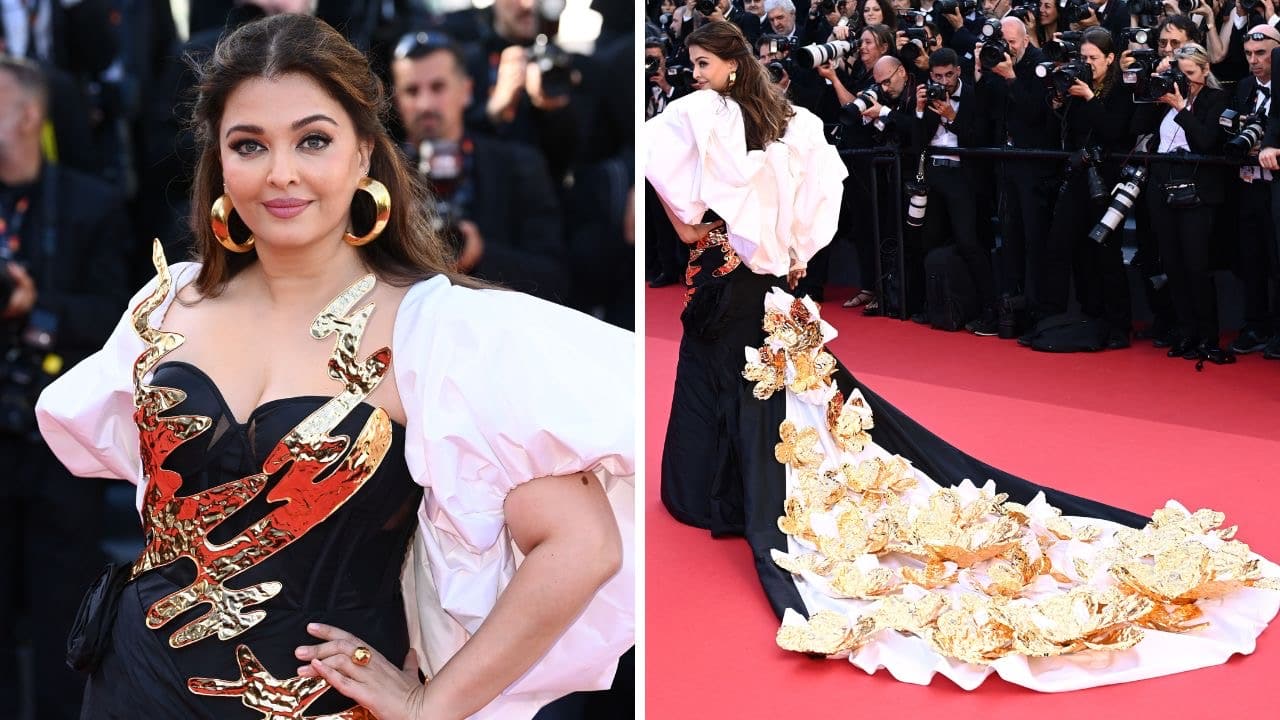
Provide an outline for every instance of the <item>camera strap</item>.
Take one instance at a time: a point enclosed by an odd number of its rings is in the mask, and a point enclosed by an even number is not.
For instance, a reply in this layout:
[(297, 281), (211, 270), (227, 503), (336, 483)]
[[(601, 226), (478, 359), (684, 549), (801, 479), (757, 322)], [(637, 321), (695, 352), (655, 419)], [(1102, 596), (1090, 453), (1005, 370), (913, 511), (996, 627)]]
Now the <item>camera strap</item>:
[(925, 178), (925, 165), (927, 157), (927, 151), (922, 151), (920, 155), (916, 176), (916, 181), (922, 183)]

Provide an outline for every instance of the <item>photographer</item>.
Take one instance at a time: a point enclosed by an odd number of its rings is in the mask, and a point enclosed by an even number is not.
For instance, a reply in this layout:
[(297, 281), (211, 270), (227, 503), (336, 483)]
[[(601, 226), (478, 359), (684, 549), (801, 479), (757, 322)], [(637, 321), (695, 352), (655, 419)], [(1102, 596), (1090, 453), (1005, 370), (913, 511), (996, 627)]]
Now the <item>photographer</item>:
[[(1217, 306), (1210, 262), (1210, 246), (1215, 208), (1223, 202), (1225, 191), (1223, 172), (1219, 166), (1153, 161), (1149, 170), (1147, 200), (1175, 310), (1177, 325), (1174, 332), (1176, 339), (1167, 356), (1207, 360), (1220, 364), (1234, 361), (1234, 356), (1219, 347)], [(1212, 74), (1207, 51), (1193, 42), (1177, 49), (1171, 59), (1162, 60), (1153, 79), (1166, 78), (1168, 92), (1159, 96), (1156, 103), (1140, 105), (1133, 118), (1133, 128), (1140, 133), (1158, 132), (1158, 154), (1196, 153), (1217, 153), (1222, 146), (1222, 133), (1217, 120), (1227, 105), (1227, 95)]]
[[(978, 335), (995, 335), (997, 331), (994, 279), (988, 251), (979, 245), (973, 174), (960, 158), (935, 151), (926, 163), (926, 178), (929, 185), (930, 201), (923, 228), (923, 248), (926, 252), (942, 246), (947, 235), (954, 237), (956, 249), (966, 268), (978, 296), (980, 316), (967, 324), (966, 328)], [(917, 87), (912, 126), (913, 146), (921, 150), (928, 147), (976, 147), (984, 135), (983, 119), (985, 115), (972, 86), (963, 80), (959, 60), (954, 50), (944, 47), (929, 56), (930, 81)]]
[[(1036, 67), (1046, 59), (1040, 49), (1030, 45), (1025, 21), (1009, 15), (1001, 21), (1003, 48), (980, 46), (977, 93), (992, 119), (991, 135), (992, 145), (1028, 149), (1053, 149), (1059, 136), (1056, 118), (1049, 108), (1047, 89), (1042, 79), (1036, 75)], [(1054, 163), (1041, 160), (1009, 160), (1001, 163), (1000, 174), (1002, 251), (1001, 255), (1002, 283), (1001, 292), (1014, 297), (1025, 294), (1030, 307), (1042, 306), (1037, 296), (1043, 283), (1040, 278), (1054, 200), (1060, 180)], [(998, 48), (1001, 60), (986, 71), (983, 59)], [(1001, 316), (1007, 324), (1012, 318)]]
[[(1038, 0), (1038, 11), (1034, 17), (1034, 27), (1030, 28), (1030, 44), (1038, 48), (1043, 48), (1046, 43), (1053, 40), (1056, 34), (1070, 29), (1068, 24), (1059, 12), (1057, 0)], [(1023, 14), (1023, 21), (1027, 23), (1027, 15)]]
[[(1280, 292), (1272, 294), (1269, 287), (1280, 275), (1280, 264), (1277, 260), (1276, 233), (1272, 212), (1273, 175), (1270, 170), (1246, 164), (1239, 169), (1239, 219), (1237, 273), (1243, 285), (1245, 324), (1231, 346), (1232, 352), (1245, 353), (1260, 351), (1280, 357)], [(1237, 85), (1233, 106), (1239, 117), (1252, 117), (1261, 120), (1267, 132), (1271, 132), (1266, 120), (1271, 104), (1273, 51), (1280, 46), (1280, 31), (1269, 25), (1260, 25), (1251, 29), (1246, 36), (1244, 48), (1251, 74)], [(1237, 152), (1246, 145), (1236, 136)]]
[(1235, 81), (1247, 75), (1248, 71), (1243, 48), (1246, 31), (1250, 28), (1264, 24), (1275, 27), (1280, 24), (1274, 0), (1226, 0), (1232, 8), (1227, 19), (1221, 22), (1217, 32), (1221, 55), (1214, 55), (1214, 72), (1225, 81)]
[(716, 10), (708, 16), (710, 20), (733, 22), (742, 32), (749, 42), (754, 46), (762, 33), (761, 22), (759, 18), (732, 4), (730, 0), (716, 0)]
[[(896, 57), (885, 55), (873, 65), (873, 83), (870, 94), (860, 94), (858, 101), (845, 107), (845, 121), (852, 126), (845, 137), (853, 137), (851, 144), (857, 147), (910, 147), (915, 108), (914, 82), (907, 68)], [(855, 246), (861, 287), (859, 292), (842, 304), (846, 308), (863, 308), (865, 314), (879, 314), (884, 309), (876, 293), (875, 257), (885, 236), (897, 233), (888, 229), (896, 205), (889, 192), (878, 192), (879, 216), (886, 225), (881, 227), (880, 237), (872, 237), (866, 231), (866, 220), (871, 211), (871, 190), (868, 180), (872, 173), (882, 173), (877, 178), (880, 188), (890, 188), (887, 172), (883, 172), (867, 157), (854, 157), (849, 163), (851, 171), (846, 179), (837, 238), (847, 238)], [(898, 156), (903, 166), (912, 165), (911, 172), (915, 172), (914, 163), (906, 156)]]
[(442, 228), (454, 246), (461, 271), (551, 300), (564, 302), (569, 292), (560, 209), (545, 165), (535, 150), (465, 129), (463, 114), (472, 97), (472, 81), (466, 74), (461, 51), (445, 37), (431, 32), (406, 35), (395, 48), (392, 70), (394, 104), (406, 131), (405, 151), (433, 191)]
[(1081, 15), (1079, 19), (1072, 22), (1072, 29), (1083, 30), (1094, 27), (1101, 27), (1109, 31), (1114, 39), (1121, 31), (1131, 25), (1131, 15), (1125, 0), (1106, 0), (1101, 3), (1086, 2), (1088, 0), (1064, 0), (1063, 6)]
[(0, 564), (0, 688), (11, 698), (23, 697), (16, 655), (19, 633), (30, 643), (37, 718), (78, 718), (84, 678), (65, 667), (66, 643), (82, 590), (101, 569), (102, 481), (72, 477), (53, 456), (37, 432), (34, 406), (38, 393), (61, 372), (100, 348), (117, 322), (130, 290), (127, 264), (132, 242), (122, 199), (111, 185), (42, 159), (41, 132), (47, 117), (48, 90), (42, 71), (24, 59), (0, 57), (0, 298), (4, 352), (0, 368), (0, 442), (7, 471), (0, 483)]
[(769, 24), (769, 28), (761, 27), (763, 32), (794, 38), (803, 43), (806, 37), (804, 29), (799, 26), (795, 6), (791, 0), (764, 0), (765, 19)]
[(646, 73), (645, 111), (645, 120), (649, 119), (662, 112), (670, 101), (678, 97), (676, 88), (668, 83), (666, 69), (666, 61), (664, 53), (664, 44), (661, 39), (650, 37), (645, 40), (645, 54), (646, 68), (653, 67), (652, 71)]
[(1131, 305), (1120, 240), (1115, 234), (1102, 244), (1089, 238), (1090, 230), (1104, 211), (1109, 193), (1120, 177), (1118, 160), (1097, 161), (1103, 153), (1127, 152), (1134, 142), (1130, 127), (1134, 106), (1131, 92), (1120, 80), (1120, 66), (1113, 36), (1103, 28), (1092, 28), (1084, 32), (1075, 71), (1083, 73), (1052, 101), (1062, 127), (1063, 150), (1074, 151), (1058, 196), (1043, 265), (1043, 287), (1037, 293), (1039, 306), (1031, 309), (1034, 315), (1044, 318), (1067, 311), (1071, 276), (1075, 278), (1076, 294), (1085, 315), (1105, 322), (1104, 345), (1112, 350), (1130, 346)]
[(762, 35), (757, 43), (758, 57), (768, 70), (770, 77), (785, 93), (789, 102), (818, 114), (823, 103), (827, 88), (826, 83), (815, 69), (798, 67), (790, 57), (790, 47), (794, 40), (774, 35)]

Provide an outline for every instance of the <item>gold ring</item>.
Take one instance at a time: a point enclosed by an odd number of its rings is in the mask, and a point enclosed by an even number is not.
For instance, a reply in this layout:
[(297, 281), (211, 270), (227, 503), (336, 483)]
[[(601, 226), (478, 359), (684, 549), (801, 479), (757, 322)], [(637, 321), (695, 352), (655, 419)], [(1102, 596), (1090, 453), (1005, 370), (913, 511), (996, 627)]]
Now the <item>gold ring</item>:
[(372, 658), (372, 652), (366, 646), (357, 646), (350, 655), (352, 662), (359, 666), (367, 666), (370, 662)]

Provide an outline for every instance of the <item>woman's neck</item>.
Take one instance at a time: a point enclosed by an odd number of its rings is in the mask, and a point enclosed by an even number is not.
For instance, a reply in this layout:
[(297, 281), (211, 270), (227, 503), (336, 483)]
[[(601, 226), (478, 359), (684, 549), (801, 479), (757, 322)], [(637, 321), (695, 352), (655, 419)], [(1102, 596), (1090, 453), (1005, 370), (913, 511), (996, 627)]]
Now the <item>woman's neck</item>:
[(319, 241), (296, 247), (280, 247), (259, 241), (257, 249), (258, 261), (252, 267), (252, 274), (247, 278), (257, 282), (272, 306), (306, 308), (309, 312), (332, 299), (357, 279), (369, 272), (355, 248), (342, 240), (341, 232)]

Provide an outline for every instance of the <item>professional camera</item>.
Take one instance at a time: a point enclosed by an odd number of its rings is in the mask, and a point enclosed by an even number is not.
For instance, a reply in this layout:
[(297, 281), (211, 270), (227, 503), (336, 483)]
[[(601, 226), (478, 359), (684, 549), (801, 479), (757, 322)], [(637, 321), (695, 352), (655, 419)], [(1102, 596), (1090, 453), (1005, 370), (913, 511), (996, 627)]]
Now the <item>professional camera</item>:
[(799, 43), (797, 38), (773, 34), (761, 35), (756, 47), (767, 46), (768, 52), (772, 54), (781, 53), (788, 53), (798, 47)]
[(848, 124), (853, 124), (859, 121), (861, 115), (874, 105), (881, 102), (880, 95), (876, 88), (872, 87), (861, 92), (849, 103), (842, 108), (842, 114), (844, 122)]
[(1262, 113), (1255, 113), (1243, 114), (1229, 108), (1223, 112), (1219, 119), (1219, 124), (1233, 137), (1224, 144), (1224, 152), (1227, 156), (1239, 158), (1248, 155), (1259, 147), (1266, 130), (1267, 116)]
[(928, 13), (918, 10), (909, 10), (902, 13), (899, 17), (902, 22), (908, 29), (917, 28), (923, 28), (928, 20)]
[(573, 86), (573, 77), (572, 58), (567, 52), (547, 40), (546, 35), (539, 34), (530, 49), (530, 60), (537, 68), (541, 75), (542, 92), (549, 97), (564, 97), (571, 94)]
[(1043, 51), (1047, 60), (1057, 63), (1066, 62), (1078, 57), (1083, 35), (1082, 31), (1066, 31), (1058, 34), (1058, 39), (1046, 42), (1043, 47)]
[(1137, 200), (1147, 176), (1146, 170), (1140, 166), (1125, 166), (1121, 172), (1121, 179), (1112, 191), (1111, 200), (1102, 218), (1089, 234), (1090, 238), (1099, 243), (1104, 243), (1109, 234), (1119, 228)]
[(836, 59), (842, 58), (852, 54), (858, 49), (859, 43), (855, 41), (833, 41), (827, 43), (810, 45), (797, 49), (792, 56), (798, 67), (805, 68), (813, 68)]
[(962, 16), (975, 12), (978, 8), (978, 0), (936, 0), (933, 6), (934, 13), (939, 16), (954, 13), (958, 9)]
[[(1013, 54), (1007, 42), (1003, 37), (999, 20), (990, 21), (981, 28), (985, 37), (978, 58), (980, 66), (983, 71), (989, 71), (1005, 60), (1006, 53), (1011, 59)], [(989, 23), (995, 22), (994, 27)]]
[(8, 350), (0, 359), (0, 433), (20, 436), (34, 441), (40, 439), (36, 425), (35, 404), (40, 394), (62, 371), (62, 358), (54, 352), (57, 340), (58, 324), (56, 314), (37, 308), (30, 313), (26, 326), (12, 336)]
[(1148, 96), (1143, 99), (1155, 100), (1167, 94), (1173, 93), (1176, 88), (1184, 99), (1189, 96), (1190, 82), (1186, 75), (1174, 65), (1163, 72), (1152, 75), (1147, 88)]
[(1162, 0), (1131, 0), (1128, 4), (1130, 15), (1138, 21), (1139, 25), (1147, 27), (1157, 25), (1164, 15), (1164, 6)]
[(1149, 49), (1130, 51), (1131, 64), (1121, 72), (1122, 82), (1130, 87), (1135, 102), (1145, 103), (1155, 101), (1150, 96), (1150, 80), (1155, 68), (1161, 60), (1157, 51)]
[(936, 82), (931, 79), (927, 79), (925, 84), (926, 88), (926, 101), (940, 100), (944, 101), (949, 99), (949, 94), (945, 85), (941, 83)]
[(667, 70), (667, 80), (668, 84), (675, 88), (684, 89), (691, 87), (694, 83), (694, 76), (692, 68), (682, 65), (668, 65)]
[(1122, 30), (1118, 33), (1117, 42), (1121, 48), (1125, 48), (1131, 43), (1135, 43), (1147, 46), (1152, 33), (1148, 27), (1129, 27)]
[(718, 3), (714, 0), (695, 0), (694, 9), (703, 16), (709, 16), (717, 10)]
[(661, 64), (661, 59), (657, 57), (646, 56), (645, 63), (645, 77), (650, 78), (657, 74)]
[(1068, 23), (1077, 23), (1089, 18), (1092, 10), (1090, 5), (1087, 0), (1059, 0), (1059, 15)]
[(1079, 161), (1086, 171), (1088, 187), (1091, 200), (1099, 203), (1105, 201), (1108, 195), (1099, 170), (1102, 164), (1101, 149), (1096, 146), (1088, 146), (1079, 151)]
[(1029, 18), (1037, 20), (1040, 16), (1039, 2), (1027, 2), (1023, 0), (1017, 4), (1013, 5), (1009, 11), (1008, 16), (1019, 18), (1025, 21)]
[(789, 59), (778, 60), (772, 61), (766, 64), (766, 68), (771, 80), (775, 84), (780, 83), (784, 77), (793, 74), (796, 68), (793, 62)]
[(905, 65), (912, 66), (922, 54), (925, 54), (928, 41), (928, 31), (922, 27), (909, 27), (902, 31), (908, 41), (898, 51), (899, 60)]
[(1059, 65), (1049, 62), (1039, 63), (1035, 70), (1036, 75), (1044, 80), (1047, 87), (1059, 100), (1067, 98), (1070, 89), (1078, 79), (1087, 85), (1092, 86), (1092, 70), (1085, 62), (1076, 60)]

